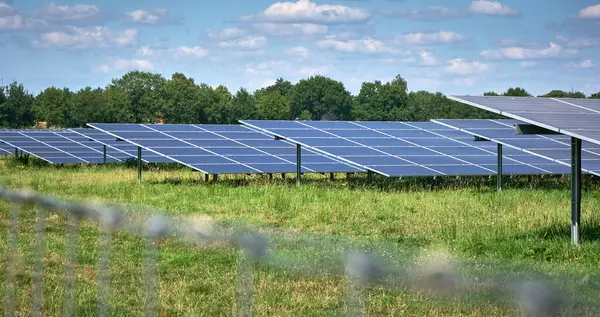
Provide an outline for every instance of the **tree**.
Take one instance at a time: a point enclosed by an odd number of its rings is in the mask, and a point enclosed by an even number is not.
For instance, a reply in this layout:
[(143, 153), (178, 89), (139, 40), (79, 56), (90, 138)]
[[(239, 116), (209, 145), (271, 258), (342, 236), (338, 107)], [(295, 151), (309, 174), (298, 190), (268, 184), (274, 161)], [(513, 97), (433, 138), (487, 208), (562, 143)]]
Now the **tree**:
[(108, 86), (103, 92), (102, 97), (102, 108), (105, 112), (104, 118), (106, 122), (125, 123), (135, 122), (135, 115), (130, 108), (131, 102), (126, 92), (120, 88), (116, 87), (112, 87)]
[(231, 100), (232, 96), (226, 86), (220, 85), (213, 90), (213, 89), (206, 85), (210, 90), (206, 91), (208, 94), (208, 101), (205, 105), (204, 110), (206, 117), (207, 123), (224, 123), (227, 119), (227, 115), (228, 105)]
[(162, 111), (166, 123), (193, 123), (198, 122), (199, 118), (197, 114), (203, 106), (200, 101), (200, 87), (194, 83), (193, 78), (188, 78), (184, 75), (180, 73), (175, 73), (166, 83), (164, 89), (165, 103)]
[(46, 89), (35, 98), (34, 108), (35, 114), (35, 120), (47, 122), (50, 126), (63, 127), (70, 127), (73, 120), (73, 112), (71, 108), (70, 99), (72, 95), (68, 88), (60, 89), (53, 86)]
[(341, 120), (349, 120), (351, 115), (351, 109), (352, 97), (341, 82), (322, 76), (318, 75), (301, 80), (295, 85), (291, 96), (290, 105), (292, 118), (298, 117), (306, 110), (311, 114), (310, 118), (313, 120), (321, 120), (324, 115), (333, 116)]
[(503, 92), (503, 96), (523, 97), (528, 97), (533, 96), (524, 89), (519, 87), (515, 87), (515, 88), (510, 87), (504, 94)]
[(110, 86), (122, 89), (128, 96), (131, 103), (129, 107), (134, 115), (135, 123), (151, 123), (156, 121), (164, 105), (164, 87), (166, 80), (160, 74), (140, 71), (130, 71), (121, 78), (112, 80)]
[(26, 91), (23, 85), (18, 83), (15, 81), (10, 84), (6, 89), (5, 102), (0, 107), (0, 125), (10, 128), (16, 128), (29, 127), (33, 126), (35, 118), (35, 114), (33, 110), (34, 98), (31, 94)]
[(408, 98), (406, 81), (402, 77), (398, 75), (393, 81), (383, 84), (379, 81), (372, 82), (366, 82), (362, 84), (360, 92), (354, 100), (354, 104), (352, 110), (354, 119), (359, 120), (377, 120), (381, 121), (390, 120), (396, 120), (400, 118), (405, 117), (408, 110)]
[(254, 117), (256, 113), (256, 101), (253, 95), (251, 95), (245, 88), (240, 88), (233, 97), (230, 102), (228, 107), (227, 116), (225, 122), (230, 123), (237, 123), (239, 120), (250, 119)]
[(109, 106), (103, 101), (104, 91), (100, 88), (93, 89), (89, 86), (77, 91), (71, 98), (71, 108), (74, 112), (73, 118), (74, 118), (73, 126), (86, 127), (86, 123), (103, 123), (108, 122), (109, 112), (115, 108), (106, 109), (105, 106)]
[(488, 91), (490, 92), (486, 92), (482, 95), (487, 96), (500, 96), (499, 94), (493, 91)]
[(261, 94), (257, 102), (256, 118), (262, 120), (286, 120), (290, 118), (289, 100), (278, 91), (272, 91)]
[(580, 92), (568, 92), (560, 90), (553, 90), (548, 93), (544, 95), (540, 96), (540, 97), (561, 98), (586, 98), (585, 94), (584, 94)]
[(594, 99), (600, 99), (600, 92), (596, 92), (598, 93), (591, 94), (589, 98)]

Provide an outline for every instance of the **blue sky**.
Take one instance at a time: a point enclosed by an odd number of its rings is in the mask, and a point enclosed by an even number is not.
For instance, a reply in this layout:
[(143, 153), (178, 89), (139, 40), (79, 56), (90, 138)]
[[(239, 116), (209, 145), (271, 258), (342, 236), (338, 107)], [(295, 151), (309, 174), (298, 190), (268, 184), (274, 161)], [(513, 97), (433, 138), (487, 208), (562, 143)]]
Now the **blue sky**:
[(67, 87), (76, 90), (86, 86), (102, 87), (131, 69), (154, 71), (169, 77), (174, 72), (180, 72), (213, 86), (224, 84), (233, 91), (241, 87), (253, 90), (271, 84), (279, 76), (294, 82), (314, 74), (322, 74), (343, 82), (352, 93), (357, 93), (363, 81), (388, 81), (400, 73), (408, 82), (409, 90), (441, 91), (446, 94), (479, 94), (490, 90), (503, 91), (510, 86), (521, 86), (535, 94), (542, 94), (552, 89), (579, 90), (588, 94), (600, 91), (600, 2), (587, 0), (505, 0), (500, 2), (481, 0), (425, 1), (407, 0), (306, 0), (279, 2), (261, 0), (243, 1), (164, 0), (134, 1), (61, 1), (14, 0), (0, 3), (0, 74), (6, 83), (13, 80), (21, 81), (32, 92), (37, 93), (48, 86)]

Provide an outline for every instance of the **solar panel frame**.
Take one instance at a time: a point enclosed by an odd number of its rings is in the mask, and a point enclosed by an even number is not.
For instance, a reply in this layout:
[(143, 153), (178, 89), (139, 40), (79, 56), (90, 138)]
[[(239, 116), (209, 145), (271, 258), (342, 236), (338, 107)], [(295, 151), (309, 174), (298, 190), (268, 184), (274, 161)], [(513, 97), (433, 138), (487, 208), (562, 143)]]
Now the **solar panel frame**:
[[(537, 134), (529, 135), (519, 135), (515, 134), (510, 138), (494, 138), (489, 136), (488, 131), (502, 129), (506, 130), (511, 129), (511, 125), (524, 123), (516, 120), (512, 121), (491, 119), (472, 120), (448, 119), (438, 119), (432, 121), (471, 135), (487, 139), (491, 141), (532, 155), (567, 167), (571, 167), (571, 156), (570, 143), (557, 137)], [(582, 147), (582, 172), (600, 176), (600, 172), (592, 168), (585, 168), (585, 164), (586, 160), (595, 159), (600, 159), (600, 148), (597, 152)], [(537, 146), (522, 146), (525, 144), (536, 144), (556, 144), (552, 147)], [(477, 126), (480, 128), (469, 128), (469, 124), (474, 121), (478, 121)], [(483, 128), (486, 124), (488, 128)], [(522, 141), (527, 139), (527, 143)]]

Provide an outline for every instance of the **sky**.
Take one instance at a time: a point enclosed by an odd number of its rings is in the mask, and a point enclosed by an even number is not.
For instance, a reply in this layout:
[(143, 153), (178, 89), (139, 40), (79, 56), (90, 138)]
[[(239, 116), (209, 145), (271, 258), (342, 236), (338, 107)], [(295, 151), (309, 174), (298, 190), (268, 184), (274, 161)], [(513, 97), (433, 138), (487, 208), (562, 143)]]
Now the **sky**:
[(487, 91), (503, 92), (509, 87), (520, 86), (537, 95), (556, 89), (581, 91), (588, 94), (600, 91), (600, 3), (596, 0), (505, 0), (501, 1), (469, 0), (302, 0), (287, 2), (260, 0), (227, 0), (65, 1), (13, 0), (0, 3), (0, 75), (5, 85), (15, 79), (35, 94), (50, 86), (65, 87), (75, 90), (88, 86), (102, 87), (132, 69), (157, 72), (168, 78), (175, 72), (180, 72), (200, 83), (227, 86), (233, 93), (242, 86), (252, 91), (271, 84), (279, 77), (295, 82), (313, 75), (323, 75), (343, 82), (349, 91), (356, 95), (364, 81), (391, 81), (397, 74), (405, 78), (411, 91), (424, 90), (449, 94), (481, 94)]

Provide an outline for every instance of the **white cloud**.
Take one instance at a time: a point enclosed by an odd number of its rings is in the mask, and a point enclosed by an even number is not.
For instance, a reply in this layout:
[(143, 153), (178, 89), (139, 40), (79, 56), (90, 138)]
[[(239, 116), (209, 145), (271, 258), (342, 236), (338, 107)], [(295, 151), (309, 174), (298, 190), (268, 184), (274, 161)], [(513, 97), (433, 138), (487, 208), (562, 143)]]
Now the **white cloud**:
[(206, 29), (205, 32), (208, 37), (214, 39), (221, 40), (225, 40), (237, 38), (243, 36), (246, 32), (245, 30), (238, 28), (233, 27), (231, 28), (225, 28), (219, 31), (214, 31), (211, 29)]
[(598, 5), (592, 5), (580, 10), (579, 14), (576, 17), (584, 19), (600, 19), (600, 4), (596, 4)]
[(0, 31), (17, 30), (19, 30), (25, 28), (25, 22), (23, 18), (19, 15), (13, 15), (15, 16), (10, 16), (0, 17)]
[(182, 58), (186, 57), (196, 59), (204, 58), (208, 55), (208, 51), (199, 46), (180, 46), (175, 48), (167, 49), (158, 48), (158, 49), (147, 46), (143, 46), (138, 50), (138, 54), (144, 57), (171, 58)]
[(155, 69), (153, 65), (150, 61), (141, 59), (117, 59), (107, 64), (100, 65), (94, 68), (95, 71), (104, 73), (112, 71), (129, 70), (150, 70)]
[(305, 58), (309, 55), (309, 50), (305, 47), (301, 46), (298, 46), (294, 47), (284, 50), (285, 53), (289, 55)]
[(500, 2), (484, 0), (474, 0), (468, 8), (468, 11), (475, 14), (491, 15), (504, 16), (512, 16), (517, 15), (520, 13), (506, 5), (502, 5)]
[(533, 67), (537, 65), (537, 62), (533, 61), (524, 61), (520, 63), (520, 66), (524, 68)]
[(431, 44), (444, 43), (453, 43), (457, 42), (466, 41), (468, 38), (464, 35), (451, 31), (439, 31), (441, 32), (429, 33), (413, 33), (398, 35), (395, 40), (400, 44), (417, 45)]
[(469, 61), (464, 59), (456, 58), (457, 59), (452, 59), (448, 61), (449, 65), (445, 68), (446, 72), (453, 74), (464, 75), (469, 75), (473, 74), (487, 72), (492, 68), (487, 64), (476, 61)]
[(329, 67), (325, 66), (320, 66), (318, 67), (309, 67), (301, 68), (298, 72), (299, 74), (307, 77), (315, 75), (324, 75), (329, 71)]
[(575, 68), (584, 69), (597, 67), (598, 65), (595, 61), (590, 59), (586, 59), (581, 61), (580, 62), (573, 65)]
[(556, 40), (566, 44), (565, 45), (568, 47), (580, 48), (589, 47), (600, 46), (600, 40), (595, 38), (585, 38), (571, 39), (563, 35), (556, 35)]
[(566, 55), (574, 55), (579, 51), (575, 49), (564, 49), (559, 45), (551, 41), (549, 47), (540, 49), (517, 47), (510, 47), (493, 50), (486, 50), (481, 52), (481, 55), (490, 59), (511, 59), (515, 60), (548, 58), (553, 57), (558, 57)]
[(272, 36), (283, 36), (304, 35), (308, 35), (323, 34), (327, 33), (328, 29), (326, 25), (313, 24), (309, 23), (295, 23), (291, 24), (273, 23), (257, 23), (252, 25), (252, 27), (260, 31)]
[(18, 10), (15, 9), (6, 3), (0, 2), (0, 17), (14, 16), (18, 14)]
[(102, 13), (98, 7), (94, 5), (81, 4), (58, 6), (51, 2), (49, 5), (39, 10), (32, 12), (31, 17), (47, 21), (54, 21), (73, 22), (79, 20), (86, 20), (96, 18), (102, 15)]
[(247, 66), (244, 71), (249, 74), (254, 76), (269, 77), (280, 77), (284, 71), (288, 71), (292, 66), (292, 64), (286, 61), (271, 61), (267, 62), (263, 62), (253, 66)]
[(158, 8), (151, 11), (141, 10), (135, 10), (124, 14), (125, 20), (131, 23), (146, 24), (163, 24), (169, 22), (168, 10), (163, 8)]
[(73, 49), (97, 48), (120, 47), (132, 45), (137, 43), (138, 34), (136, 29), (127, 29), (123, 31), (115, 31), (111, 30), (107, 27), (102, 27), (82, 28), (71, 26), (68, 32), (59, 31), (55, 32), (49, 32), (41, 34), (38, 39), (33, 41), (33, 45), (40, 47), (68, 48)]
[(380, 14), (385, 15), (401, 17), (413, 20), (424, 21), (438, 21), (452, 19), (466, 16), (467, 12), (449, 8), (438, 6), (430, 6), (424, 9), (408, 10), (397, 11), (393, 10), (385, 10), (379, 11)]
[(392, 48), (385, 44), (384, 42), (370, 38), (365, 38), (358, 40), (352, 40), (344, 41), (329, 39), (318, 41), (316, 44), (318, 48), (338, 51), (348, 53), (362, 53), (366, 54), (389, 53), (403, 53), (403, 52)]
[(367, 10), (340, 5), (317, 4), (308, 0), (299, 0), (296, 2), (277, 2), (268, 7), (265, 11), (255, 15), (246, 16), (242, 18), (243, 21), (252, 22), (306, 23), (323, 24), (341, 24), (361, 22), (366, 22), (371, 18), (371, 14)]
[(422, 51), (424, 52), (419, 52), (418, 54), (420, 57), (420, 64), (427, 66), (433, 66), (438, 64), (438, 59), (430, 52)]
[(267, 42), (266, 38), (262, 36), (247, 36), (249, 37), (240, 38), (232, 40), (222, 41), (218, 43), (218, 46), (225, 48), (254, 49), (257, 49), (266, 46)]

